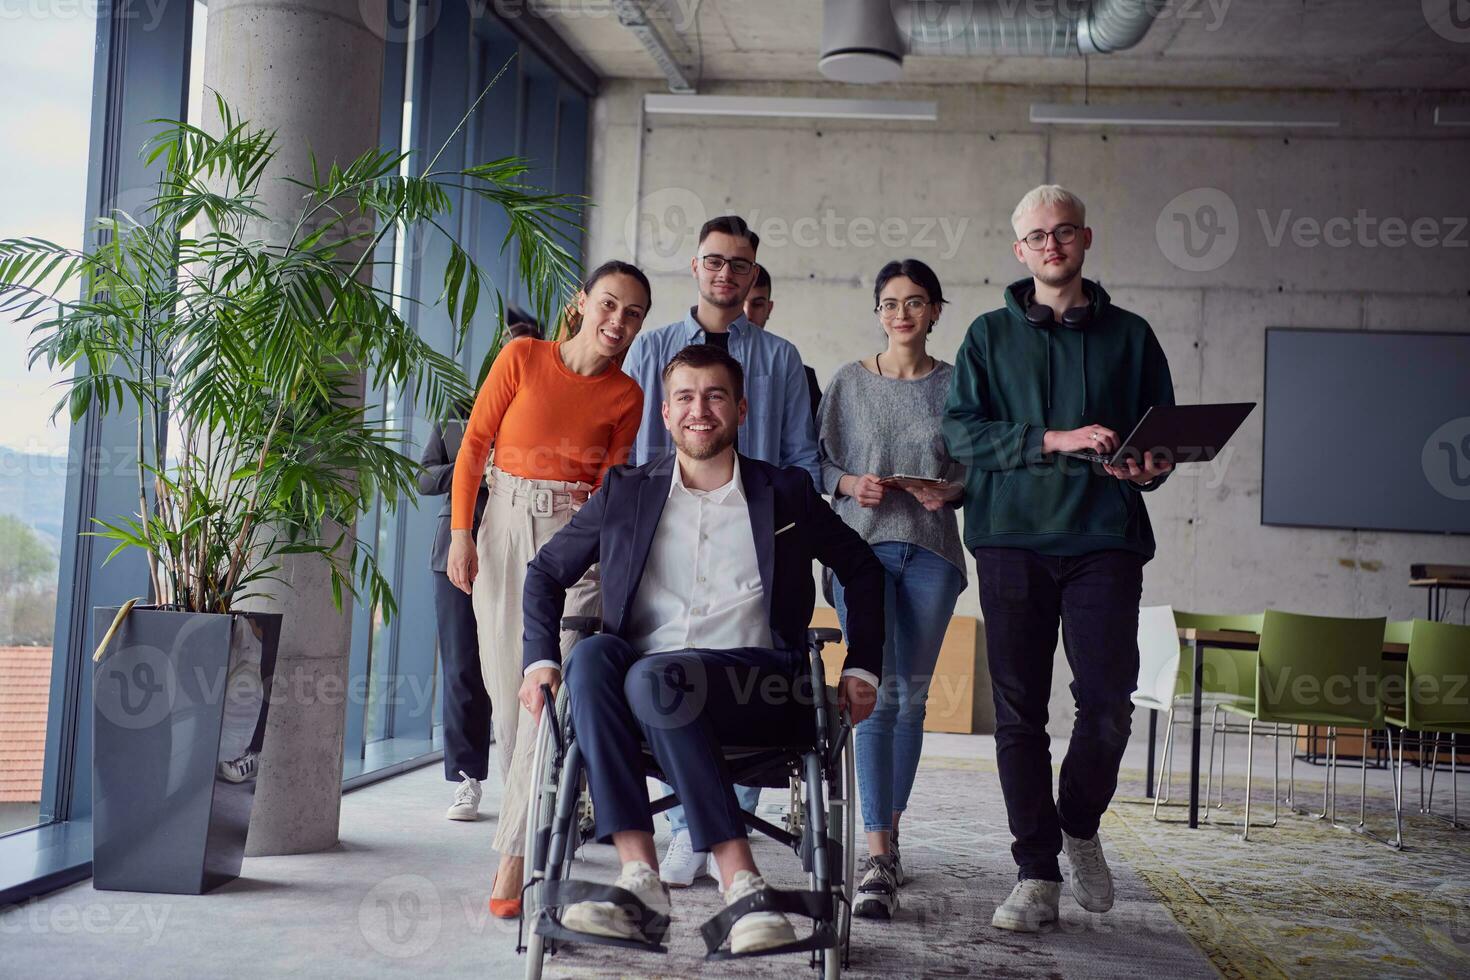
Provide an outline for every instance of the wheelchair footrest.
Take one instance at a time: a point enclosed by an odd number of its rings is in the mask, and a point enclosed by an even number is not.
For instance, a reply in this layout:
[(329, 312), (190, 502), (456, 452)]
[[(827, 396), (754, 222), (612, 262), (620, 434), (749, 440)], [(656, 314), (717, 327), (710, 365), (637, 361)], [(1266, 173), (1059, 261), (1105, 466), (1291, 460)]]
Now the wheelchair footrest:
[[(545, 937), (569, 941), (634, 948), (661, 953), (668, 951), (662, 944), (670, 922), (669, 917), (654, 912), (630, 891), (608, 884), (572, 879), (543, 882), (542, 908), (533, 927), (536, 933)], [(620, 938), (596, 935), (568, 929), (560, 923), (559, 911), (566, 906), (584, 901), (609, 902), (630, 911), (644, 938)]]
[[(836, 944), (836, 934), (832, 927), (834, 919), (834, 901), (832, 892), (780, 890), (769, 887), (744, 898), (718, 913), (701, 926), (701, 933), (707, 945), (707, 959), (713, 960), (750, 957), (833, 948)], [(722, 948), (737, 919), (748, 913), (770, 911), (802, 916), (814, 920), (816, 927), (812, 935), (792, 943), (751, 953), (736, 954)]]

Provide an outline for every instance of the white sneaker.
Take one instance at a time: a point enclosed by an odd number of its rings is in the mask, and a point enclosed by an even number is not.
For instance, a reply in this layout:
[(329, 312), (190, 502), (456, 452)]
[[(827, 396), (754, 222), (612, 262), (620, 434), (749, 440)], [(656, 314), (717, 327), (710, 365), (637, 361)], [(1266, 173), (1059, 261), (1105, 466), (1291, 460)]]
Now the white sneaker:
[(1097, 835), (1089, 839), (1074, 838), (1063, 831), (1064, 849), (1071, 865), (1070, 889), (1078, 904), (1087, 911), (1100, 913), (1108, 911), (1114, 905), (1114, 893), (1112, 877)]
[(660, 863), (660, 878), (672, 888), (690, 887), (699, 876), (707, 875), (713, 857), (705, 852), (694, 852), (690, 837), (688, 830), (675, 833), (668, 849)]
[(862, 877), (853, 900), (853, 914), (861, 918), (890, 920), (899, 909), (898, 884), (896, 873), (896, 858), (891, 852), (886, 855), (871, 855), (861, 868)]
[(992, 919), (992, 927), (1021, 932), (1038, 932), (1044, 924), (1057, 922), (1059, 910), (1060, 883), (1036, 879), (1023, 879), (1018, 882), (1007, 899), (995, 909)]
[(716, 887), (718, 893), (723, 897), (724, 891), (723, 881), (714, 854), (710, 853), (706, 862), (705, 873), (714, 880)]
[(229, 782), (238, 784), (254, 778), (258, 771), (258, 752), (248, 751), (236, 759), (224, 761), (218, 764), (217, 771), (219, 776)]
[(447, 819), (461, 821), (478, 821), (480, 804), (482, 797), (482, 788), (479, 780), (469, 776), (461, 769), (459, 773), (463, 780), (455, 789), (453, 804), (448, 808)]
[[(609, 901), (583, 901), (566, 906), (562, 913), (561, 922), (565, 928), (582, 933), (625, 939), (646, 939), (640, 929), (642, 917), (635, 909)], [(629, 861), (613, 884), (632, 893), (652, 911), (667, 917), (672, 913), (668, 888), (648, 864), (640, 861)]]
[[(771, 911), (747, 913), (736, 920), (730, 932), (730, 951), (735, 954), (750, 953), (796, 942), (796, 932), (784, 913)], [(753, 893), (766, 889), (767, 885), (760, 876), (748, 871), (743, 870), (735, 872), (730, 886), (724, 894), (725, 905), (729, 906)]]

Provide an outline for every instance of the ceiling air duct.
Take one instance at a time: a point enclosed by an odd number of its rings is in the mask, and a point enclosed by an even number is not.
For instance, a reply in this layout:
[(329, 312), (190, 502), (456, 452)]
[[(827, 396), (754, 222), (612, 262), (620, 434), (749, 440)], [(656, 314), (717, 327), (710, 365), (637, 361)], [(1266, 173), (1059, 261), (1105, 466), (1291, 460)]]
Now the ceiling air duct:
[(1050, 0), (1041, 3), (1022, 0), (825, 0), (821, 70), (825, 77), (840, 82), (870, 83), (900, 80), (905, 55), (964, 57), (991, 56), (1071, 57), (1130, 49), (1141, 41), (1167, 0)]

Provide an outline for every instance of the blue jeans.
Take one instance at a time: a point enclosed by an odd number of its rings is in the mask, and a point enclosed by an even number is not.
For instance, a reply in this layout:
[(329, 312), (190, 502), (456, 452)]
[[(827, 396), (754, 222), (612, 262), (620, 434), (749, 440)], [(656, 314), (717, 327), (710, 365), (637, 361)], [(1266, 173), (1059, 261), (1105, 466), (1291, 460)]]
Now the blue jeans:
[[(742, 811), (754, 813), (759, 801), (761, 787), (753, 787), (737, 785), (734, 788), (736, 799)], [(671, 808), (665, 812), (668, 818), (671, 831), (674, 835), (688, 830), (688, 822), (682, 805)], [(673, 792), (673, 788), (662, 782), (658, 782), (664, 794)]]
[[(883, 676), (874, 712), (856, 728), (856, 765), (865, 831), (892, 831), (894, 813), (906, 810), (922, 749), (926, 704), (935, 664), (957, 600), (965, 585), (964, 572), (940, 556), (914, 544), (899, 542), (881, 542), (871, 546), (886, 571), (886, 633), (883, 656)], [(841, 582), (834, 582), (835, 605), (845, 632), (847, 613)]]

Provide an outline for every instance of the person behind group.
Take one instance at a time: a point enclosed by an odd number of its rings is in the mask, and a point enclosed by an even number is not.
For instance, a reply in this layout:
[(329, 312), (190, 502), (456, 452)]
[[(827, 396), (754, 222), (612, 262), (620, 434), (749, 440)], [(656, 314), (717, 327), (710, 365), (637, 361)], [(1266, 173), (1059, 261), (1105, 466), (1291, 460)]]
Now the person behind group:
[[(830, 382), (820, 413), (819, 444), (826, 492), (832, 496), (832, 508), (871, 545), (885, 569), (886, 608), (883, 677), (875, 710), (856, 730), (857, 774), (869, 854), (854, 900), (854, 915), (888, 920), (899, 908), (898, 890), (905, 877), (898, 846), (899, 819), (906, 808), (921, 754), (927, 695), (945, 632), (966, 579), (964, 556), (953, 506), (962, 495), (964, 470), (943, 447), (941, 423), (953, 367), (929, 354), (926, 342), (946, 303), (938, 277), (923, 261), (908, 259), (886, 263), (877, 275), (874, 288), (875, 313), (887, 343), (884, 351), (840, 368)], [(898, 474), (943, 480), (937, 487), (890, 487), (879, 481)], [(843, 586), (834, 587), (834, 604), (844, 625), (850, 613)]]
[[(642, 333), (628, 350), (623, 369), (640, 384), (645, 394), (642, 421), (630, 460), (636, 464), (648, 463), (672, 451), (674, 444), (660, 417), (659, 395), (664, 367), (680, 349), (701, 342), (726, 350), (744, 370), (749, 413), (741, 417), (736, 446), (742, 454), (779, 466), (797, 466), (807, 471), (816, 486), (821, 480), (808, 389), (799, 353), (790, 342), (755, 327), (743, 313), (743, 305), (755, 279), (759, 237), (739, 216), (722, 216), (707, 221), (700, 231), (697, 254), (689, 265), (697, 287), (698, 301), (681, 321)], [(713, 875), (713, 858), (692, 849), (682, 806), (667, 811), (673, 839), (662, 864), (665, 881), (676, 887), (690, 886), (698, 876)], [(737, 797), (745, 809), (753, 813), (759, 803), (759, 787), (737, 787)]]
[[(1060, 888), (1059, 851), (1068, 853), (1072, 895), (1087, 911), (1104, 912), (1113, 904), (1113, 882), (1096, 831), (1111, 800), (1131, 726), (1131, 697), (1138, 671), (1137, 627), (1143, 568), (1156, 546), (1142, 494), (1160, 486), (1171, 466), (1154, 455), (1107, 468), (1056, 454), (1069, 451), (1112, 452), (1149, 407), (1175, 403), (1170, 372), (1163, 350), (1146, 320), (1115, 306), (1099, 284), (1080, 275), (1093, 238), (1081, 199), (1057, 185), (1042, 185), (1025, 194), (1013, 213), (1014, 255), (1031, 274), (1006, 288), (1005, 305), (974, 320), (959, 351), (943, 429), (949, 452), (968, 467), (964, 540), (976, 557), (997, 723), (995, 748), (1020, 880), (992, 917), (995, 927), (1032, 932), (1057, 919)], [(1058, 623), (1072, 672), (1076, 717), (1054, 802), (1047, 725)]]
[[(477, 821), (483, 792), (481, 784), (488, 774), (492, 706), (481, 671), (472, 600), (449, 580), (447, 568), (452, 516), (451, 488), (456, 460), (472, 404), (468, 399), (451, 419), (433, 425), (421, 459), (418, 489), (423, 496), (444, 496), (431, 546), (430, 567), (433, 578), (437, 634), (444, 681), (441, 693), (442, 703), (445, 777), (451, 782), (460, 777), (446, 817), (459, 821)], [(540, 330), (534, 319), (512, 305), (506, 308), (506, 333), (510, 341), (524, 336), (540, 337)], [(471, 537), (478, 533), (489, 491), (482, 483), (475, 499)], [(475, 387), (483, 383), (493, 359), (486, 358)]]
[[(614, 260), (599, 267), (586, 280), (575, 301), (584, 326), (573, 339), (558, 342), (524, 339), (511, 342), (497, 357), (477, 397), (464, 434), (452, 484), (452, 533), (447, 565), (450, 581), (473, 598), (482, 673), (493, 704), (511, 705), (520, 687), (521, 596), (526, 564), (598, 485), (608, 467), (625, 461), (641, 415), (643, 391), (613, 363), (638, 334), (651, 303), (651, 286), (637, 267)], [(504, 788), (494, 846), (500, 857), (490, 903), (492, 913), (505, 919), (519, 915), (534, 722), (520, 711), (496, 711), (494, 731)], [(587, 615), (596, 613), (596, 580), (590, 573), (571, 591), (572, 614)], [(473, 507), (483, 477), (490, 495), (478, 537), (472, 537)], [(493, 464), (485, 466), (493, 442)]]
[[(774, 310), (774, 302), (772, 298), (772, 280), (768, 271), (763, 265), (757, 264), (755, 280), (744, 302), (744, 315), (755, 326), (765, 330), (769, 319)], [(803, 363), (803, 369), (807, 383), (813, 419), (818, 419), (822, 393), (814, 370)]]
[[(714, 854), (727, 905), (766, 888), (754, 861), (720, 744), (783, 745), (809, 737), (813, 715), (806, 636), (814, 605), (813, 559), (831, 567), (854, 601), (837, 701), (859, 721), (871, 711), (881, 668), (883, 570), (863, 540), (837, 518), (802, 470), (769, 465), (734, 451), (736, 429), (747, 412), (740, 364), (713, 345), (693, 345), (673, 355), (664, 372), (661, 418), (677, 449), (646, 464), (609, 470), (602, 490), (530, 561), (525, 584), (525, 677), (519, 696), (530, 714), (540, 714), (543, 683), (555, 690), (562, 676), (557, 630), (567, 589), (598, 561), (621, 572), (601, 578), (603, 632), (578, 642), (565, 666), (573, 730), (586, 763), (597, 839), (615, 845), (622, 870), (615, 882), (662, 916), (670, 912), (668, 885), (660, 881), (640, 743), (645, 740), (684, 803), (694, 847)], [(611, 902), (586, 901), (565, 906), (560, 923), (571, 930), (619, 938), (643, 938), (631, 910)], [(737, 919), (730, 933), (732, 953), (754, 952), (796, 941), (792, 925), (780, 911), (752, 911)]]

